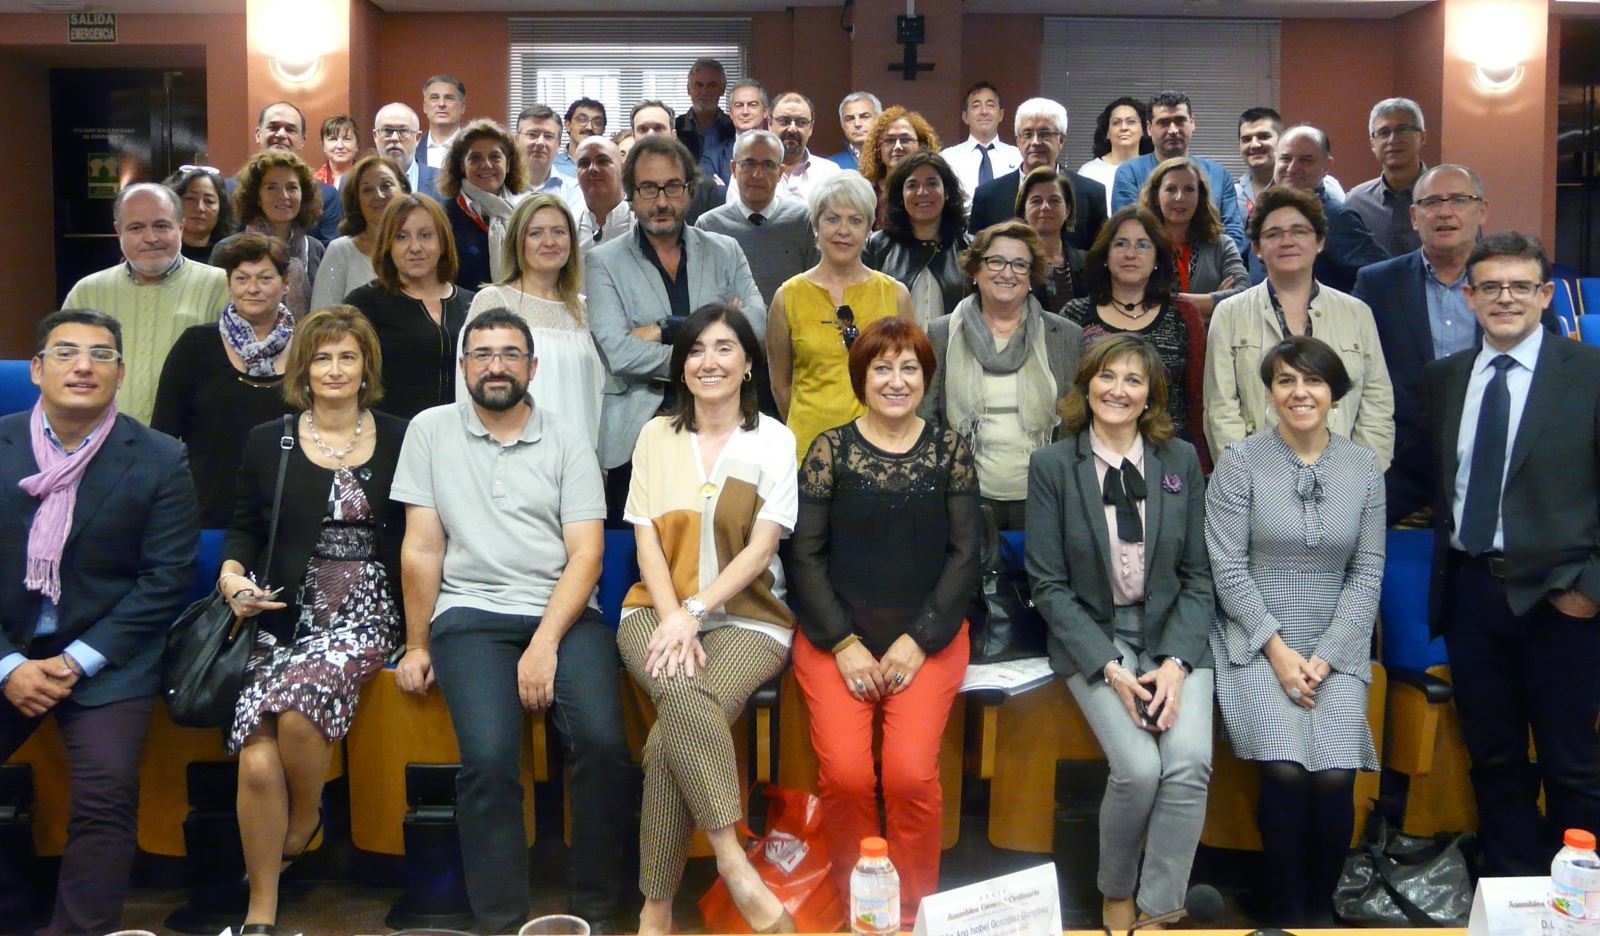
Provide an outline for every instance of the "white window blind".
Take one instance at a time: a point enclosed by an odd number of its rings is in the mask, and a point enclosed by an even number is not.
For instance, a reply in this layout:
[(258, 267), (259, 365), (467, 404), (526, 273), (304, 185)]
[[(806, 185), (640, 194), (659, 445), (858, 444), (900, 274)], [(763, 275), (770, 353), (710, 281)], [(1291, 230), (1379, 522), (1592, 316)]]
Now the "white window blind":
[(587, 96), (606, 105), (608, 136), (627, 126), (628, 112), (639, 100), (661, 99), (681, 115), (688, 109), (687, 80), (689, 66), (699, 57), (713, 57), (724, 65), (729, 86), (747, 74), (752, 21), (745, 17), (662, 18), (630, 17), (594, 18), (514, 17), (509, 19), (509, 121), (532, 103), (543, 103), (562, 115), (571, 101)]
[(1074, 169), (1093, 158), (1093, 136), (1097, 115), (1111, 101), (1126, 94), (1146, 101), (1160, 90), (1177, 90), (1190, 96), (1196, 128), (1189, 152), (1223, 162), (1235, 177), (1245, 170), (1237, 147), (1237, 117), (1251, 106), (1279, 106), (1279, 21), (1259, 20), (1186, 19), (1181, 21), (1126, 18), (1045, 17), (1043, 51), (1043, 95), (1066, 104), (1070, 117), (1068, 140), (1062, 154), (1062, 164)]

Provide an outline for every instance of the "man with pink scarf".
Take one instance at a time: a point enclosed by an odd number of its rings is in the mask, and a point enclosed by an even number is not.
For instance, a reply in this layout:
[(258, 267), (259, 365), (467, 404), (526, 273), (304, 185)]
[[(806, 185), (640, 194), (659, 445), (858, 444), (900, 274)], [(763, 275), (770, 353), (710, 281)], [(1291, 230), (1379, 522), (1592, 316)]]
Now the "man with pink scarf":
[[(142, 748), (159, 691), (158, 666), (164, 630), (185, 605), (198, 541), (197, 499), (182, 444), (118, 412), (114, 397), (124, 377), (120, 324), (102, 311), (71, 309), (52, 313), (41, 322), (30, 374), (42, 393), (33, 410), (0, 417), (0, 762), (9, 757), (52, 714), (68, 750), (70, 799), (68, 831), (52, 918), (43, 932), (58, 936), (90, 936), (117, 929), (136, 846), (137, 779)], [(31, 897), (22, 872), (0, 853), (0, 921), (25, 921)]]

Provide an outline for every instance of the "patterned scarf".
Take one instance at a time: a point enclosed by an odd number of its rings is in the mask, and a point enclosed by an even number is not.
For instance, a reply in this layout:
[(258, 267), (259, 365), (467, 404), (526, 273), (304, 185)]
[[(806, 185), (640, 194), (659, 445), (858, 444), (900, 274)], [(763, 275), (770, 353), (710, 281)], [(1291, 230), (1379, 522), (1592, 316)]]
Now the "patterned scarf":
[[(509, 219), (520, 197), (509, 193), (504, 187), (499, 194), (483, 191), (464, 179), (460, 183), (460, 193), (461, 207), (468, 210), (487, 233), (491, 281), (498, 282), (504, 278), (507, 268), (506, 259), (503, 254)], [(475, 290), (480, 284), (463, 284)]]
[(291, 337), (295, 318), (283, 302), (278, 307), (275, 327), (265, 339), (258, 339), (253, 327), (238, 314), (231, 301), (223, 310), (219, 324), (224, 341), (244, 360), (247, 373), (254, 377), (272, 377), (276, 375), (274, 360), (287, 347)]
[(33, 517), (27, 544), (24, 586), (29, 590), (41, 593), (53, 603), (58, 603), (61, 595), (60, 565), (65, 543), (72, 526), (78, 485), (85, 471), (105, 442), (118, 413), (114, 399), (100, 423), (91, 431), (88, 442), (69, 456), (47, 437), (41, 400), (35, 403), (30, 420), (31, 448), (39, 472), (19, 480), (18, 487), (41, 502)]
[[(286, 278), (288, 288), (283, 301), (294, 316), (302, 317), (309, 313), (311, 286), (309, 274), (309, 257), (306, 231), (297, 224), (292, 224), (290, 230), (290, 236), (286, 243), (290, 257), (289, 269)], [(260, 220), (245, 225), (245, 230), (262, 234), (271, 237), (275, 236), (267, 222)]]

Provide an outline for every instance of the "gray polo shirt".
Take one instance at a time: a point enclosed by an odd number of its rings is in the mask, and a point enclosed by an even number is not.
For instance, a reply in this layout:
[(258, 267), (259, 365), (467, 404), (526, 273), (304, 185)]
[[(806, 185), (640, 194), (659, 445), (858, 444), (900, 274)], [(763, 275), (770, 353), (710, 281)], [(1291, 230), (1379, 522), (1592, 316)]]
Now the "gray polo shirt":
[(447, 537), (440, 591), (433, 617), (457, 607), (541, 617), (568, 560), (561, 527), (567, 523), (605, 519), (606, 509), (601, 473), (592, 446), (573, 429), (535, 409), (516, 441), (504, 447), (488, 433), (470, 400), (428, 409), (411, 420), (390, 492), (394, 501), (437, 510)]

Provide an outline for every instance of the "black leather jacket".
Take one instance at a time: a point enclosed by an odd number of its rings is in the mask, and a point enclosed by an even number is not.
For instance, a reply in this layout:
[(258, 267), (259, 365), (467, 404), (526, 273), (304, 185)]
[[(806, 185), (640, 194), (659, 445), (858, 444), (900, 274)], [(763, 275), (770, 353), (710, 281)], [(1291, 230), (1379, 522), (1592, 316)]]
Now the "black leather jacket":
[(970, 244), (971, 236), (962, 231), (936, 249), (923, 242), (914, 240), (906, 241), (895, 238), (886, 229), (871, 233), (862, 256), (863, 264), (896, 279), (910, 289), (915, 278), (925, 269), (931, 270), (940, 286), (944, 296), (944, 314), (949, 314), (971, 289), (971, 281), (961, 270), (960, 255)]

